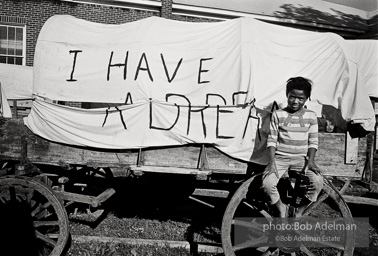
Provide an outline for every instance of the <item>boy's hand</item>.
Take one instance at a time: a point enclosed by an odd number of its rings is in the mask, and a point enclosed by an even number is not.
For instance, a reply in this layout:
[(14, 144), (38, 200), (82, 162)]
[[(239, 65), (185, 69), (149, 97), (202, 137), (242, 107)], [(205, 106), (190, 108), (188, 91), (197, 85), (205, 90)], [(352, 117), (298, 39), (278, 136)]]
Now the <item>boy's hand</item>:
[(267, 167), (265, 168), (263, 173), (262, 180), (263, 180), (269, 175), (273, 173), (275, 173), (276, 177), (279, 178), (278, 172), (276, 166), (275, 162), (274, 161), (270, 163), (269, 163)]
[(320, 168), (313, 162), (308, 162), (308, 169), (312, 171), (316, 174), (318, 175), (322, 174), (322, 172)]

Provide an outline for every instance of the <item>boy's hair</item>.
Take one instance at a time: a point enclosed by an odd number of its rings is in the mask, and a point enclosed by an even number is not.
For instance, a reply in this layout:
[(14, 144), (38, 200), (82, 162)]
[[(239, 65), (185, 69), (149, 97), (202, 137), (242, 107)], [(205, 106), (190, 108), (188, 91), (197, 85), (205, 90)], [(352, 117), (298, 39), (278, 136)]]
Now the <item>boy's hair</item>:
[(286, 91), (286, 97), (292, 89), (303, 90), (307, 98), (310, 98), (311, 94), (312, 85), (312, 81), (306, 78), (300, 77), (292, 77), (287, 80)]

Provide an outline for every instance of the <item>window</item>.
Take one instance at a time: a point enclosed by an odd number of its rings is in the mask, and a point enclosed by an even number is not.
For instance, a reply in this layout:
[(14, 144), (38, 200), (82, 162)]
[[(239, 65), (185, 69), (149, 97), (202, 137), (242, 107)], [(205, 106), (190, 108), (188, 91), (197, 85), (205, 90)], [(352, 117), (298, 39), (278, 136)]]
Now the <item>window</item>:
[(25, 35), (24, 37), (25, 28), (22, 26), (18, 26), (4, 25), (0, 24), (0, 63), (12, 64), (17, 65), (23, 65), (25, 57)]

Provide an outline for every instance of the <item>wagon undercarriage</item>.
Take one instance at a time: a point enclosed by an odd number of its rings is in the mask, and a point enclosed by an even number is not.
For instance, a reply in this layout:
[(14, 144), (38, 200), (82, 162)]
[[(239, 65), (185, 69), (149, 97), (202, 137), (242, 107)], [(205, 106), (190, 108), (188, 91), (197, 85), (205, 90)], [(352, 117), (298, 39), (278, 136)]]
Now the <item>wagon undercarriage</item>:
[[(31, 216), (36, 238), (44, 251), (41, 255), (61, 255), (69, 238), (69, 228), (66, 208), (78, 203), (87, 205), (95, 210), (114, 194), (116, 190), (112, 186), (112, 178), (119, 175), (126, 178), (138, 177), (146, 173), (189, 175), (194, 176), (196, 183), (201, 184), (192, 191), (189, 198), (199, 203), (214, 207), (203, 198), (214, 197), (229, 200), (222, 222), (222, 244), (225, 255), (237, 255), (250, 251), (263, 253), (273, 252), (274, 247), (265, 246), (269, 237), (266, 233), (257, 232), (262, 224), (250, 225), (256, 220), (272, 221), (272, 215), (268, 205), (264, 204), (258, 189), (259, 174), (261, 170), (258, 166), (236, 161), (205, 145), (198, 145), (175, 148), (163, 148), (153, 149), (108, 151), (75, 147), (50, 142), (33, 135), (21, 125), (19, 120), (2, 121), (1, 136), (1, 159), (2, 163), (0, 184), (1, 192), (1, 207), (7, 207), (11, 204), (25, 204)], [(331, 183), (327, 183), (317, 202), (309, 207), (304, 215), (324, 219), (324, 212), (333, 212), (332, 217), (339, 217), (352, 222), (352, 217), (347, 205), (341, 194)], [(345, 244), (329, 243), (328, 253), (336, 255), (353, 255), (354, 232), (345, 232)], [(235, 231), (245, 228), (256, 235), (254, 240), (248, 239), (241, 242), (235, 240)], [(98, 182), (95, 186), (97, 194), (93, 195), (85, 194), (85, 189), (91, 186), (90, 181), (99, 178), (104, 188), (99, 191)], [(307, 255), (317, 255), (311, 247), (301, 246), (300, 251)], [(264, 246), (258, 246), (260, 241)]]

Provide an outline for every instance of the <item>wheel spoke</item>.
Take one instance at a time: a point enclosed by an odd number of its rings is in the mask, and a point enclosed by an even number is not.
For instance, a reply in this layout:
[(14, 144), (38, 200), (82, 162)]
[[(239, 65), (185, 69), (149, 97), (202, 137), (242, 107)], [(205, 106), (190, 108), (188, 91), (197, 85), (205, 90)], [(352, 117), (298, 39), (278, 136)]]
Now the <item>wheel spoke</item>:
[(33, 205), (32, 204), (32, 199), (34, 195), (34, 190), (28, 189), (29, 190), (25, 193), (26, 195), (26, 200), (27, 204), (31, 207), (35, 206)]
[(267, 249), (269, 249), (269, 247), (267, 248), (266, 249), (262, 255), (263, 256), (267, 256), (271, 255), (271, 252)]
[(33, 221), (33, 225), (34, 227), (49, 226), (57, 226), (59, 225), (59, 221)]
[(34, 217), (39, 213), (43, 212), (42, 211), (47, 209), (51, 204), (50, 202), (46, 202), (46, 203), (42, 205), (38, 205), (38, 207), (32, 211), (31, 216)]
[(237, 226), (250, 228), (254, 229), (258, 231), (263, 231), (263, 225), (252, 221), (248, 222), (250, 221), (246, 221), (238, 220), (234, 219), (233, 221), (232, 219), (232, 224)]
[(340, 194), (343, 194), (348, 188), (351, 182), (351, 180), (347, 179), (349, 180), (346, 180), (342, 187), (339, 191)]
[(35, 208), (37, 203), (33, 198), (31, 198), (29, 204), (29, 205), (31, 209)]
[(256, 211), (260, 212), (262, 216), (263, 216), (269, 221), (273, 221), (273, 219), (269, 213), (262, 209), (263, 210), (258, 210), (257, 208), (245, 201), (243, 201), (243, 204)]
[(45, 235), (44, 235), (38, 231), (35, 231), (36, 237), (41, 240), (43, 241), (50, 246), (53, 247), (56, 245), (56, 241), (55, 241), (52, 239), (51, 239)]
[[(276, 255), (278, 256), (279, 254), (279, 249), (275, 247), (266, 247), (264, 253), (260, 256), (276, 256)], [(271, 248), (272, 250), (269, 249)]]
[(303, 246), (301, 246), (300, 249), (300, 251), (304, 253), (308, 256), (315, 256), (307, 247)]
[(320, 194), (316, 202), (313, 203), (307, 207), (303, 213), (303, 216), (307, 216), (308, 215), (321, 204), (329, 197), (328, 193), (324, 191), (322, 191), (321, 196)]
[(322, 246), (318, 246), (320, 247), (333, 248), (343, 251), (345, 250), (345, 247), (338, 244), (326, 241), (315, 241), (313, 242)]
[(236, 245), (232, 247), (233, 251), (236, 251), (248, 248), (254, 247), (258, 247), (258, 245), (262, 245), (267, 243), (268, 239), (268, 237), (260, 237), (255, 239), (246, 241), (240, 244)]

